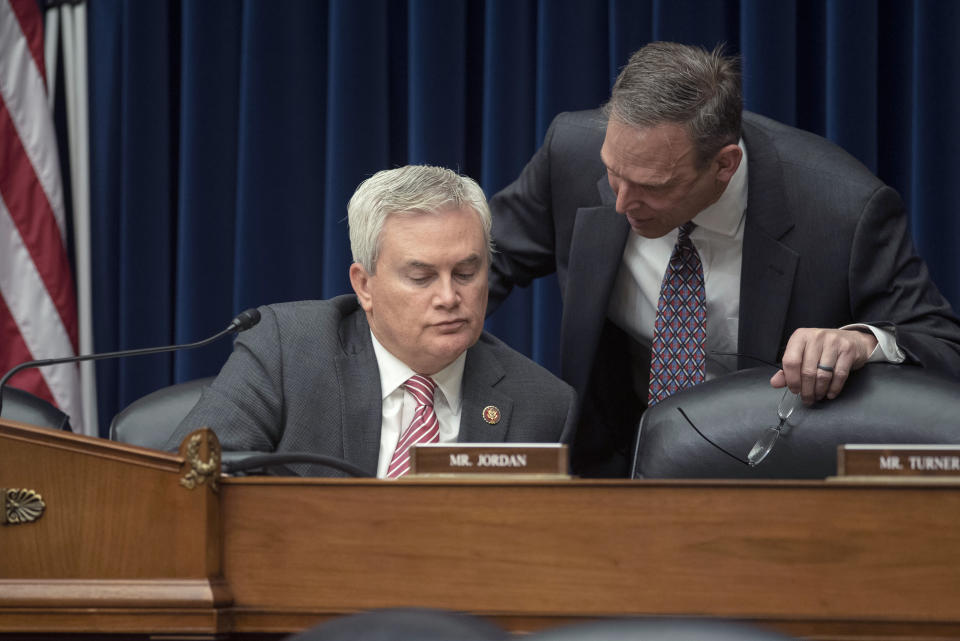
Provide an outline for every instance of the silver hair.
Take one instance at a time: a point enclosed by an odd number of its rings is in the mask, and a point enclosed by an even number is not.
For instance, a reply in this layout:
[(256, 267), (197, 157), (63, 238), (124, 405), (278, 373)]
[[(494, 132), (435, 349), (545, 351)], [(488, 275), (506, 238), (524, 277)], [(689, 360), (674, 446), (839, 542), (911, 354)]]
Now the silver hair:
[(348, 203), (349, 231), (353, 261), (363, 266), (368, 273), (374, 274), (380, 251), (382, 229), (388, 217), (392, 215), (436, 213), (445, 210), (469, 207), (476, 212), (480, 221), (488, 251), (488, 260), (493, 251), (491, 236), (492, 218), (484, 192), (474, 180), (445, 168), (422, 165), (409, 165), (402, 167), (378, 172), (360, 184)]
[(617, 78), (609, 101), (604, 109), (607, 116), (629, 126), (643, 128), (669, 123), (684, 124), (698, 153), (699, 165), (706, 165), (723, 146), (737, 143), (741, 135), (742, 103), (741, 77), (738, 58), (725, 56), (724, 45), (720, 43), (711, 53), (700, 47), (668, 42), (652, 42), (634, 53)]

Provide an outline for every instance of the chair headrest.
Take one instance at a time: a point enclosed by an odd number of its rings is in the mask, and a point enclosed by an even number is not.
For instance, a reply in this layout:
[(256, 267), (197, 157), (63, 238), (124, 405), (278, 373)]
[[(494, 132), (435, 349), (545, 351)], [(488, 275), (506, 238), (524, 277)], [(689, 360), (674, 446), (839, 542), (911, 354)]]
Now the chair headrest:
[(113, 418), (110, 428), (110, 436), (111, 440), (157, 449), (163, 449), (169, 437), (190, 411), (199, 399), (203, 388), (212, 383), (213, 377), (207, 377), (165, 387), (155, 391), (133, 402)]
[[(634, 478), (823, 478), (836, 474), (837, 445), (859, 443), (911, 444), (960, 443), (960, 383), (917, 366), (872, 364), (852, 373), (839, 397), (801, 408), (790, 418), (770, 455), (754, 468), (732, 459), (703, 438), (744, 459), (764, 430), (778, 424), (777, 409), (783, 392), (768, 385), (774, 370), (768, 367), (742, 370), (680, 392), (644, 412), (636, 442), (633, 470)], [(677, 409), (681, 408), (704, 436), (699, 435)]]
[(21, 389), (7, 386), (2, 393), (2, 418), (41, 427), (70, 431), (69, 416), (45, 400)]

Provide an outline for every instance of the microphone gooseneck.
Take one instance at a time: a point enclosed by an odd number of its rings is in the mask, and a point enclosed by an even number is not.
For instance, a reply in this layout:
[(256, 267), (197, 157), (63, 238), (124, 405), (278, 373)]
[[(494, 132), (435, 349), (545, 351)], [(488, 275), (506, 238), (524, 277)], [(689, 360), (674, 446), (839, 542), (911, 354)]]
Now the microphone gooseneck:
[(224, 461), (222, 465), (222, 471), (229, 474), (273, 467), (284, 467), (288, 464), (312, 464), (332, 468), (346, 473), (353, 477), (364, 478), (369, 478), (374, 475), (356, 465), (345, 460), (330, 456), (303, 452), (286, 452), (282, 453), (255, 454), (238, 460), (228, 462)]
[(254, 307), (238, 314), (225, 329), (208, 338), (196, 342), (176, 345), (108, 352), (30, 361), (19, 364), (8, 371), (0, 380), (0, 415), (2, 415), (2, 409), (3, 391), (9, 379), (24, 369), (44, 367), (52, 365), (88, 361), (94, 361), (115, 358), (153, 354), (197, 348), (211, 343), (228, 334), (244, 331), (253, 327), (260, 321), (261, 316), (259, 311)]

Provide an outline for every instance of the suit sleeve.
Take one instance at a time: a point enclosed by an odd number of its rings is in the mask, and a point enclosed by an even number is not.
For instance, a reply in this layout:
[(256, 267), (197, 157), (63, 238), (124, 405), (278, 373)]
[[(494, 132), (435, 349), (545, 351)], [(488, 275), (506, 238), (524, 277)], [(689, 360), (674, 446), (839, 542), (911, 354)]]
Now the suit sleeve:
[(907, 356), (907, 361), (956, 377), (960, 377), (960, 321), (930, 278), (926, 265), (915, 251), (907, 227), (907, 219), (901, 199), (893, 189), (884, 185), (874, 193), (867, 203), (855, 233), (851, 254), (850, 277), (850, 290), (853, 294), (854, 317), (871, 324), (893, 330), (898, 344)]
[(516, 180), (494, 196), (490, 201), (493, 224), (492, 233), (496, 250), (490, 272), (488, 315), (492, 313), (507, 296), (515, 285), (526, 287), (533, 279), (550, 274), (556, 269), (555, 240), (552, 201), (550, 149), (561, 114), (551, 123), (543, 143)]
[(239, 335), (230, 356), (211, 386), (205, 389), (197, 403), (184, 419), (167, 442), (167, 449), (175, 449), (187, 434), (202, 427), (209, 427), (216, 433), (224, 450), (266, 452), (273, 451), (280, 438), (283, 405), (281, 376), (282, 370), (281, 345), (276, 314), (268, 307), (260, 307), (262, 319), (257, 326)]

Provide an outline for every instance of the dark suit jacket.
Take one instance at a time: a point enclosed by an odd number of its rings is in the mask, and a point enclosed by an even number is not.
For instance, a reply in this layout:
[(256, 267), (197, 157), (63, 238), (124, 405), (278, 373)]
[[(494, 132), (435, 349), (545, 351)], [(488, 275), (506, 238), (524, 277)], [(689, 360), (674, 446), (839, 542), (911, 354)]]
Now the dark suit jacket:
[[(746, 112), (742, 129), (748, 157), (748, 204), (745, 221), (740, 298), (739, 352), (769, 361), (779, 361), (789, 336), (799, 327), (838, 327), (857, 321), (892, 328), (909, 361), (960, 377), (960, 324), (928, 276), (926, 267), (913, 248), (901, 198), (843, 150), (818, 136)], [(598, 111), (560, 114), (553, 122), (543, 144), (518, 179), (491, 200), (497, 250), (490, 279), (490, 313), (515, 284), (527, 285), (532, 279), (556, 271), (564, 303), (561, 331), (561, 376), (578, 390), (582, 416), (573, 451), (574, 471), (590, 475), (626, 475), (627, 453), (644, 406), (649, 347), (637, 346), (606, 319), (609, 298), (630, 228), (624, 217), (614, 210), (615, 199), (599, 155), (606, 124)], [(755, 361), (740, 359), (740, 367), (757, 365)]]
[[(240, 335), (224, 368), (168, 441), (167, 447), (174, 448), (193, 430), (206, 425), (216, 431), (224, 450), (307, 452), (338, 457), (376, 474), (382, 421), (380, 378), (366, 317), (353, 294), (324, 301), (301, 301), (260, 307), (262, 319), (257, 326)], [(468, 351), (463, 370), (460, 442), (567, 442), (573, 433), (576, 410), (575, 395), (570, 386), (485, 332)], [(483, 420), (482, 411), (489, 404), (500, 409), (501, 420), (492, 426)], [(325, 468), (296, 467), (299, 473), (321, 475), (334, 474)]]

